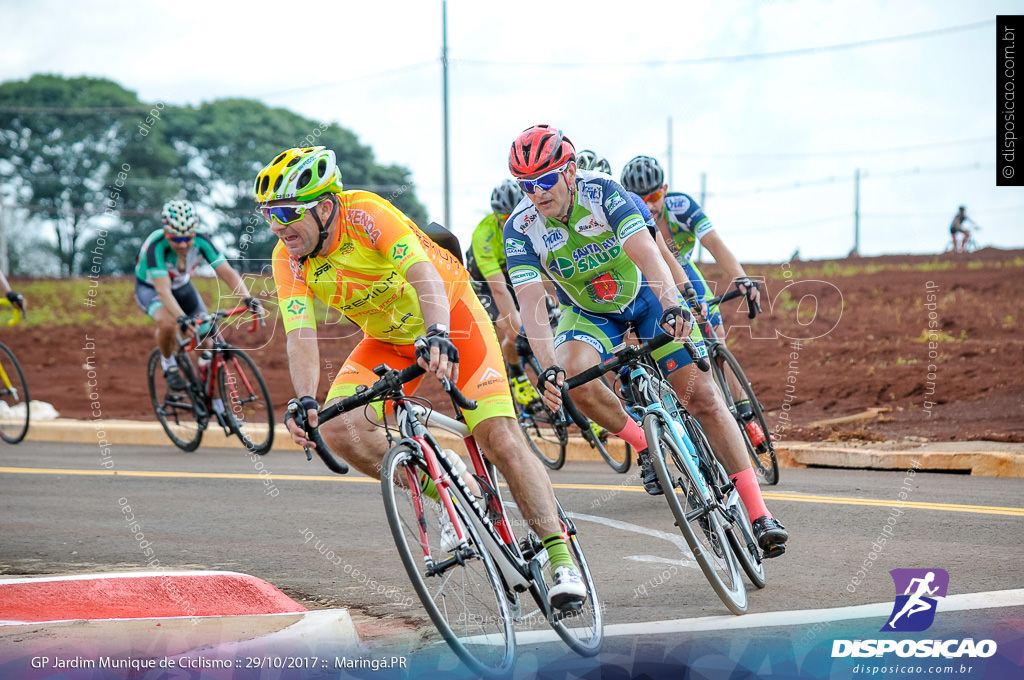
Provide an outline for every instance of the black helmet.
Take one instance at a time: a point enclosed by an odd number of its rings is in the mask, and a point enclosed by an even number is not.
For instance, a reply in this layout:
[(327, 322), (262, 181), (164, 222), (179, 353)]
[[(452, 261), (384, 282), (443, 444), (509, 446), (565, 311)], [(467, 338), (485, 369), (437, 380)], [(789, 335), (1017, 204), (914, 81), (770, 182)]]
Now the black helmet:
[(657, 160), (648, 156), (637, 156), (632, 159), (624, 166), (621, 176), (621, 183), (624, 188), (643, 197), (652, 193), (664, 185), (664, 172)]
[(514, 180), (506, 179), (492, 191), (491, 198), (491, 205), (492, 211), (498, 214), (510, 214), (525, 195), (519, 186)]

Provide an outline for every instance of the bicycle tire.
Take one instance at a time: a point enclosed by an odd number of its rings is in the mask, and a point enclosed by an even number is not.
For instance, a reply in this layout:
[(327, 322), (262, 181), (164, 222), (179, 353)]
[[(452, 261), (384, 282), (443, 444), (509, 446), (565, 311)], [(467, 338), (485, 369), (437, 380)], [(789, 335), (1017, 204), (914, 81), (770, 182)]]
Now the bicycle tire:
[[(200, 444), (205, 426), (197, 417), (193, 402), (194, 386), (190, 386), (188, 392), (173, 392), (166, 384), (161, 366), (161, 354), (159, 349), (154, 349), (149, 358), (147, 373), (147, 380), (152, 404), (158, 420), (173, 443), (180, 449), (187, 452), (195, 451)], [(182, 362), (190, 361), (184, 353), (178, 353), (177, 360), (184, 379), (191, 384), (191, 371)], [(184, 423), (180, 416), (186, 417)]]
[(568, 647), (581, 656), (590, 657), (597, 655), (603, 644), (604, 632), (603, 613), (592, 574), (576, 534), (573, 532), (568, 535), (567, 545), (578, 567), (587, 591), (587, 599), (580, 612), (567, 615), (554, 615), (549, 621), (551, 626)]
[(228, 347), (220, 353), (225, 362), (218, 372), (218, 389), (227, 414), (231, 419), (232, 431), (251, 454), (264, 455), (272, 448), (275, 424), (272, 400), (266, 382), (252, 358), (240, 348)]
[[(596, 449), (607, 464), (616, 472), (622, 474), (626, 473), (630, 469), (632, 449), (625, 441), (610, 437), (611, 443), (611, 448), (604, 442), (590, 428), (590, 431), (581, 431), (583, 438), (592, 448)], [(612, 451), (621, 452), (614, 456)], [(594, 424), (590, 420), (591, 428)]]
[(468, 544), (466, 552), (443, 573), (430, 575), (425, 564), (421, 531), (426, 532), (429, 554), (439, 560), (448, 557), (440, 546), (440, 519), (449, 518), (442, 505), (424, 496), (419, 490), (420, 472), (426, 473), (425, 464), (419, 454), (406, 444), (398, 444), (386, 454), (381, 471), (381, 482), (384, 506), (390, 528), (405, 569), (428, 615), (449, 646), (470, 669), (483, 675), (504, 675), (510, 673), (514, 664), (516, 645), (513, 624), (502, 578), (467, 514), (469, 507), (455, 501), (455, 510)]
[[(766, 575), (761, 553), (756, 541), (746, 508), (737, 490), (733, 488), (727, 496), (724, 503), (733, 520), (724, 527), (728, 538), (741, 567), (752, 585), (761, 590), (766, 584)], [(717, 484), (721, 487), (729, 482), (728, 476), (719, 461), (714, 461), (714, 468)], [(710, 450), (710, 445), (701, 429), (698, 435), (702, 438), (705, 446)], [(690, 432), (692, 438), (695, 432)]]
[[(689, 452), (680, 451), (662, 419), (663, 414), (651, 413), (644, 417), (644, 428), (653, 465), (676, 524), (690, 548), (698, 564), (715, 592), (730, 611), (737, 615), (745, 613), (747, 608), (747, 596), (738, 561), (722, 525), (729, 520), (721, 516), (722, 511), (717, 504), (701, 516), (696, 510), (688, 513), (687, 508), (691, 503), (690, 498), (698, 498), (697, 486), (682, 458)], [(701, 526), (700, 519), (706, 519), (707, 529)], [(694, 441), (694, 447), (701, 447), (702, 443)], [(699, 500), (692, 504), (702, 504)]]
[[(0, 342), (0, 349), (3, 355), (0, 367), (5, 378), (4, 384), (0, 385), (0, 404), (4, 405), (3, 411), (0, 415), (0, 439), (11, 444), (16, 444), (22, 441), (27, 434), (30, 422), (30, 398), (28, 386), (21, 366), (13, 352), (6, 344)], [(24, 409), (24, 420), (20, 414), (22, 405)]]
[(716, 379), (726, 398), (727, 405), (732, 404), (734, 400), (727, 384), (724, 366), (728, 366), (750, 402), (753, 414), (753, 422), (757, 423), (764, 436), (764, 441), (758, 448), (751, 440), (742, 418), (738, 414), (734, 416), (756, 474), (768, 484), (776, 486), (779, 482), (779, 466), (771, 434), (760, 403), (754, 393), (752, 386), (742, 370), (738, 361), (728, 348), (721, 343), (716, 343), (713, 353), (712, 365)]

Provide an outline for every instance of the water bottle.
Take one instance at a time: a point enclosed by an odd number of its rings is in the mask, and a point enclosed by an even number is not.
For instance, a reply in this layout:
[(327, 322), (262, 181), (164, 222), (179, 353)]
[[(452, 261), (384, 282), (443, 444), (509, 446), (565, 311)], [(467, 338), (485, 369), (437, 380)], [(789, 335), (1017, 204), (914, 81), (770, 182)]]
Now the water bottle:
[(205, 382), (212, 359), (212, 352), (205, 350), (200, 353), (198, 360), (198, 369), (200, 381)]
[(440, 450), (441, 457), (444, 457), (452, 468), (452, 473), (454, 477), (461, 477), (467, 468), (463, 460), (451, 449), (444, 448)]

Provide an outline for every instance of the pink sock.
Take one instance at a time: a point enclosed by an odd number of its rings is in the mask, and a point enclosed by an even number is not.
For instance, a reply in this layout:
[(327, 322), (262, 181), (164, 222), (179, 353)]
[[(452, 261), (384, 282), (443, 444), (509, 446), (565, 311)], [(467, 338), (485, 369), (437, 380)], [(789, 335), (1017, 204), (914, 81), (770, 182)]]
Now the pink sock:
[(738, 492), (748, 512), (749, 519), (752, 521), (766, 515), (772, 517), (763, 500), (756, 476), (752, 468), (748, 468), (731, 476), (730, 478)]
[(612, 433), (632, 446), (635, 451), (640, 452), (647, 448), (647, 443), (645, 434), (643, 430), (632, 418), (627, 416), (627, 420), (622, 432)]

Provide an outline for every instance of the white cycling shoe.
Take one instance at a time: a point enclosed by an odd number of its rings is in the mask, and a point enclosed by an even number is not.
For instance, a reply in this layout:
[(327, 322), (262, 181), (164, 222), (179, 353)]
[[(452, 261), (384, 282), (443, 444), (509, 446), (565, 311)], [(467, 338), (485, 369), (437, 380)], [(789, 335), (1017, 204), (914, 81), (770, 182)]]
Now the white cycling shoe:
[(577, 608), (587, 600), (587, 591), (578, 569), (571, 567), (560, 566), (555, 569), (553, 579), (553, 585), (548, 592), (548, 599), (553, 608), (560, 610)]

